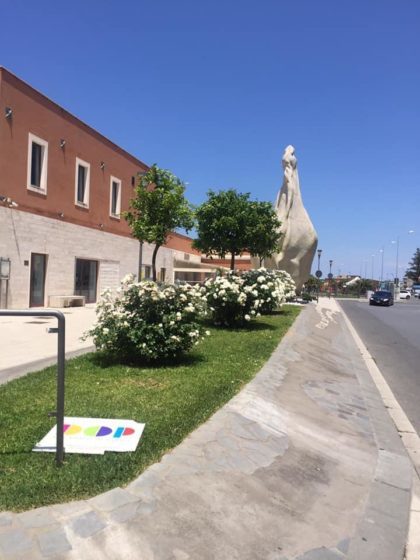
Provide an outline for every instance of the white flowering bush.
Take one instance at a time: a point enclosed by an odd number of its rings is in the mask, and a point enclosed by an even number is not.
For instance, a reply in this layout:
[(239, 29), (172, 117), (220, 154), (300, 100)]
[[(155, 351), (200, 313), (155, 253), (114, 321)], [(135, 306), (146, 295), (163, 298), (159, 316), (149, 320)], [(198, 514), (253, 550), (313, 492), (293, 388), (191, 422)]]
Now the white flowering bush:
[(174, 286), (174, 285), (160, 286), (150, 281), (135, 283), (133, 275), (127, 275), (115, 295), (109, 289), (101, 294), (101, 299), (97, 306), (97, 322), (84, 336), (92, 336), (96, 347), (110, 355), (117, 358), (151, 361), (176, 357), (191, 349), (203, 337), (203, 329), (197, 320), (204, 311), (206, 295), (198, 288), (187, 285)]
[(279, 280), (283, 283), (284, 295), (286, 301), (293, 301), (296, 297), (296, 285), (294, 281), (289, 273), (283, 270), (275, 270), (274, 272)]
[(248, 271), (240, 275), (231, 271), (224, 276), (220, 276), (207, 280), (204, 285), (205, 293), (208, 307), (209, 314), (216, 325), (244, 325), (251, 320), (263, 314), (271, 313), (285, 302), (295, 297), (295, 285), (290, 275), (284, 271), (261, 269)]
[(251, 270), (244, 273), (242, 277), (244, 280), (244, 289), (249, 290), (253, 297), (253, 309), (263, 314), (268, 314), (279, 308), (282, 304), (291, 299), (295, 296), (295, 284), (290, 275), (286, 271), (272, 270), (266, 270), (264, 267), (256, 270)]
[(202, 289), (207, 300), (208, 311), (213, 322), (217, 325), (227, 325), (225, 326), (243, 325), (259, 314), (257, 309), (253, 305), (253, 296), (249, 289), (245, 289), (245, 281), (243, 277), (233, 272), (229, 272), (224, 276), (217, 276), (206, 281)]

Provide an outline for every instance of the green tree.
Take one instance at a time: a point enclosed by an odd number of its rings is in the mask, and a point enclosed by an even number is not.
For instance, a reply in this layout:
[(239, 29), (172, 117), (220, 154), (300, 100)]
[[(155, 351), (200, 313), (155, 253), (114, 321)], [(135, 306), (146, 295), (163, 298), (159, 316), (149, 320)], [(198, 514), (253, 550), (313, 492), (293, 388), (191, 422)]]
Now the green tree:
[(248, 243), (248, 249), (252, 256), (258, 257), (260, 261), (260, 266), (262, 266), (263, 259), (271, 256), (280, 249), (280, 240), (282, 236), (280, 229), (281, 223), (278, 219), (271, 202), (257, 202), (250, 202), (251, 210), (249, 216), (252, 221), (249, 228), (250, 236)]
[(181, 180), (170, 172), (153, 165), (146, 174), (142, 176), (136, 189), (136, 196), (130, 202), (130, 209), (123, 214), (131, 228), (133, 236), (141, 242), (147, 242), (155, 245), (152, 258), (152, 266), (153, 280), (156, 281), (156, 258), (159, 248), (164, 245), (170, 232), (178, 228), (189, 230), (194, 226), (194, 214), (191, 206), (184, 195), (185, 187)]
[(240, 254), (247, 249), (249, 238), (248, 233), (249, 211), (250, 207), (249, 194), (242, 194), (233, 189), (216, 192), (211, 190), (207, 193), (208, 199), (196, 209), (197, 231), (197, 238), (194, 242), (194, 247), (208, 255), (215, 255), (224, 258), (227, 252), (231, 254), (231, 269), (234, 270), (235, 264), (235, 256)]
[(310, 293), (318, 293), (322, 284), (322, 281), (314, 276), (311, 273), (308, 279), (305, 283), (303, 289), (302, 287), (302, 291)]
[(252, 254), (263, 257), (273, 253), (276, 249), (279, 236), (278, 229), (280, 223), (277, 219), (270, 203), (250, 201), (248, 193), (238, 193), (234, 188), (229, 190), (216, 192), (211, 190), (207, 193), (209, 198), (196, 210), (197, 230), (197, 238), (194, 242), (195, 247), (207, 255), (215, 255), (224, 258), (228, 252), (231, 256), (230, 269), (235, 270), (235, 257), (248, 249)]
[(406, 276), (410, 279), (416, 282), (420, 280), (420, 248), (417, 248), (409, 264), (409, 267), (406, 272)]

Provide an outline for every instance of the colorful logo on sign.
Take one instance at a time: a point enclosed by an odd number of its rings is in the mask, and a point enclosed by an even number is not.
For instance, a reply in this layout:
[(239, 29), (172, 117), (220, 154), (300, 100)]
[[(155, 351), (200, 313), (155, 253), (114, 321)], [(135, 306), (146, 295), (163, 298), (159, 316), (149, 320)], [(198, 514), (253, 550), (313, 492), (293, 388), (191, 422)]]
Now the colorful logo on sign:
[(128, 436), (132, 435), (136, 432), (133, 428), (127, 427), (122, 426), (115, 429), (111, 428), (107, 426), (89, 426), (85, 428), (75, 424), (65, 424), (63, 427), (63, 433), (67, 436), (84, 435), (90, 437), (100, 437), (109, 436), (113, 433), (112, 438), (119, 438), (123, 436)]

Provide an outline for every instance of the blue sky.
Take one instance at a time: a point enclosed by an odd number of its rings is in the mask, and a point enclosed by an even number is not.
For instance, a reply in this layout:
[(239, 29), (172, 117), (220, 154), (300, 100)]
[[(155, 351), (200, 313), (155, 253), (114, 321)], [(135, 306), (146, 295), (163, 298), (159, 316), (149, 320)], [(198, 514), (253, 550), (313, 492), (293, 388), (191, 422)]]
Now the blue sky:
[(168, 168), (187, 183), (187, 196), (195, 205), (205, 200), (207, 190), (234, 187), (260, 200), (274, 200), (282, 181), (281, 156), (286, 145), (293, 144), (297, 153), (303, 201), (318, 233), (324, 274), (329, 271), (328, 260), (333, 259), (333, 273), (371, 274), (373, 264), (375, 278), (380, 274), (383, 247), (383, 278), (394, 276), (396, 263), (396, 240), (399, 236), (399, 263), (402, 273), (420, 241), (420, 5), (419, 0), (258, 0), (218, 0), (90, 1), (73, 0), (67, 3), (49, 1), (0, 0), (3, 27), (0, 36), (0, 63), (145, 162)]

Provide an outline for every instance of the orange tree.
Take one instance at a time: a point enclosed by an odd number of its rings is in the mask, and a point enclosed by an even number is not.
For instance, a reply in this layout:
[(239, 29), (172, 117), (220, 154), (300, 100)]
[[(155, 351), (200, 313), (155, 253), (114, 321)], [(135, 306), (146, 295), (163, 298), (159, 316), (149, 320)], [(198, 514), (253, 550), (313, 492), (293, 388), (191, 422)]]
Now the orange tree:
[(130, 202), (130, 209), (123, 214), (131, 228), (133, 236), (141, 242), (147, 242), (155, 245), (152, 256), (152, 268), (153, 280), (156, 281), (156, 258), (159, 248), (164, 245), (169, 234), (177, 228), (191, 229), (194, 224), (194, 216), (192, 208), (184, 195), (185, 187), (181, 180), (167, 170), (161, 169), (154, 164), (146, 174), (142, 176), (136, 189), (136, 196)]

